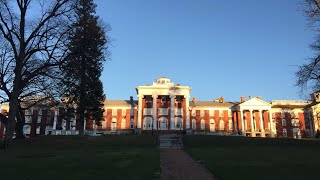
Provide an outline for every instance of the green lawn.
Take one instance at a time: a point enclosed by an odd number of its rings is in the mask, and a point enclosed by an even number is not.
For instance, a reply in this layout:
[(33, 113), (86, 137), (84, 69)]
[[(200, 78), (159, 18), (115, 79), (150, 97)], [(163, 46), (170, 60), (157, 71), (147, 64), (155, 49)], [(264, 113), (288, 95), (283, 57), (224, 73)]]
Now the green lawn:
[(8, 151), (0, 150), (0, 180), (79, 180), (126, 179), (134, 179), (141, 180), (160, 179), (159, 151), (156, 144), (157, 141), (150, 136), (115, 136), (93, 137), (51, 136), (17, 141), (10, 147)]
[(184, 143), (185, 149), (194, 159), (199, 161), (205, 165), (215, 176), (222, 180), (242, 180), (261, 179), (284, 180), (319, 179), (320, 157), (320, 141), (314, 140), (277, 139), (261, 138), (234, 137), (216, 136), (186, 136), (184, 139)]

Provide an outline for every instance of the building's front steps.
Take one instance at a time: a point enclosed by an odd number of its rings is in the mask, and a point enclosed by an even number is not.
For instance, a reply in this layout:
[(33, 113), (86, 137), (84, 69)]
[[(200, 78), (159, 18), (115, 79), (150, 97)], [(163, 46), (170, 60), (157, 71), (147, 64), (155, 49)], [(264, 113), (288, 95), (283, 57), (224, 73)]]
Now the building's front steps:
[(159, 135), (159, 148), (182, 148), (183, 146), (183, 144), (182, 140), (181, 135), (171, 134), (167, 134), (169, 135)]

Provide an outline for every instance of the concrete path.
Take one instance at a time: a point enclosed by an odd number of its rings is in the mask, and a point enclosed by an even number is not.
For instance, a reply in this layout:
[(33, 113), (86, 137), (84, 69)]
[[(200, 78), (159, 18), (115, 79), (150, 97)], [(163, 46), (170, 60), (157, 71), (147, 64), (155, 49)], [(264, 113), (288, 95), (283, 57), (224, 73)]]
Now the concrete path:
[(163, 148), (161, 149), (160, 149), (161, 171), (161, 180), (212, 180), (214, 179), (212, 174), (205, 168), (200, 164), (196, 162), (185, 152), (181, 149), (175, 148)]

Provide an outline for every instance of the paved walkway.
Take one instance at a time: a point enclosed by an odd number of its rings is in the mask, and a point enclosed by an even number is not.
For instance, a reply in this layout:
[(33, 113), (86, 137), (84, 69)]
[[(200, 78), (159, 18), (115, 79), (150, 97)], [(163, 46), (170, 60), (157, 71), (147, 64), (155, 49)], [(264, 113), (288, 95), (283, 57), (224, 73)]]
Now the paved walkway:
[(161, 171), (161, 180), (212, 180), (214, 179), (212, 174), (205, 168), (200, 164), (196, 162), (185, 152), (181, 149), (163, 148), (165, 149), (160, 149)]

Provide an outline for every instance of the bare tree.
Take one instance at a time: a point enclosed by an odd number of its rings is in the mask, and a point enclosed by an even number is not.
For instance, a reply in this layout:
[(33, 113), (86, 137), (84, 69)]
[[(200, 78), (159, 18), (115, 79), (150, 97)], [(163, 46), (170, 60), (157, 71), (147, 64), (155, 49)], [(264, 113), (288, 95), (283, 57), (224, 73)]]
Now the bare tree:
[(317, 33), (315, 40), (310, 46), (314, 50), (315, 54), (313, 57), (309, 58), (307, 62), (306, 63), (301, 65), (296, 73), (297, 81), (296, 80), (296, 85), (300, 87), (302, 93), (307, 92), (310, 90), (312, 91), (316, 91), (320, 90), (320, 32), (319, 34), (320, 28), (320, 2), (317, 0), (305, 0), (302, 4), (304, 13), (305, 13), (308, 22), (308, 26), (314, 31)]
[(27, 97), (38, 96), (42, 94), (46, 98), (45, 90), (43, 92), (44, 87), (50, 86), (59, 72), (58, 68), (66, 53), (67, 34), (70, 29), (69, 25), (73, 17), (73, 0), (18, 0), (14, 1), (4, 0), (0, 0), (0, 37), (1, 43), (0, 56), (1, 60), (0, 65), (0, 88), (2, 91), (0, 98), (9, 102), (9, 111), (6, 126), (6, 130), (4, 142), (11, 142), (15, 128), (15, 119), (17, 115), (19, 107), (19, 101)]

